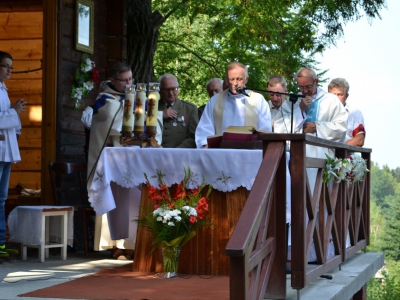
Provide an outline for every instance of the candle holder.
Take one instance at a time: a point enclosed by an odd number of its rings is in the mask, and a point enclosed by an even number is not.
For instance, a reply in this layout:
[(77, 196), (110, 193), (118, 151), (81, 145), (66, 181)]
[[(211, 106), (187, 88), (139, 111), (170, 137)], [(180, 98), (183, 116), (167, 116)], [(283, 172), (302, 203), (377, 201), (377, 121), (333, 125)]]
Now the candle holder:
[(127, 84), (126, 86), (125, 93), (124, 108), (123, 117), (122, 132), (121, 130), (120, 143), (121, 145), (125, 146), (130, 143), (133, 139), (133, 133), (135, 102), (135, 85)]
[(146, 84), (144, 83), (138, 83), (136, 87), (136, 98), (135, 113), (134, 132), (135, 138), (139, 139), (143, 139), (144, 132), (145, 112), (145, 106), (147, 98), (146, 95)]
[(150, 139), (150, 137), (154, 137), (156, 134), (158, 110), (158, 106), (160, 98), (159, 89), (159, 83), (149, 83), (149, 87), (148, 102), (147, 109), (146, 130), (146, 134)]
[(133, 132), (135, 117), (135, 98), (136, 94), (135, 89), (135, 85), (128, 84), (126, 85), (125, 96), (125, 100), (123, 118), (122, 132), (127, 132), (131, 133)]
[(143, 148), (161, 148), (156, 139), (155, 140), (157, 122), (158, 102), (160, 98), (159, 91), (159, 83), (150, 83), (150, 88), (148, 106), (148, 113), (146, 123), (146, 132), (144, 132), (145, 116), (146, 118), (145, 107), (147, 99), (146, 94), (146, 83), (138, 83), (136, 86), (136, 99), (134, 109), (133, 133), (128, 131), (122, 131), (120, 141), (121, 145), (126, 147), (137, 146)]

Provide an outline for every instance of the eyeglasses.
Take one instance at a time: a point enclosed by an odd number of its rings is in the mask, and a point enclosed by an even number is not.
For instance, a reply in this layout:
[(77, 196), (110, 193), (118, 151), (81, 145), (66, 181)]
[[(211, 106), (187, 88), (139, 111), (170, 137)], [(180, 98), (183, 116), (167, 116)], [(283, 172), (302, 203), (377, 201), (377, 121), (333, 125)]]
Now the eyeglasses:
[(114, 79), (120, 82), (124, 83), (128, 83), (132, 82), (132, 78), (125, 79), (121, 79), (117, 78), (114, 77)]
[[(280, 97), (283, 95), (274, 93), (269, 93), (269, 97), (271, 98), (275, 96), (276, 97)], [(284, 92), (279, 92), (282, 93)]]
[(173, 93), (177, 92), (179, 87), (175, 87), (171, 88), (162, 88), (159, 90), (166, 92), (173, 92)]
[(238, 78), (228, 78), (228, 81), (231, 82), (237, 81), (238, 82), (243, 82), (244, 80), (245, 79), (240, 77)]
[(310, 90), (314, 85), (316, 79), (314, 79), (311, 85), (305, 86), (298, 86), (298, 89), (301, 90)]
[(7, 70), (11, 70), (12, 71), (13, 70), (13, 66), (5, 65), (0, 65), (2, 67)]

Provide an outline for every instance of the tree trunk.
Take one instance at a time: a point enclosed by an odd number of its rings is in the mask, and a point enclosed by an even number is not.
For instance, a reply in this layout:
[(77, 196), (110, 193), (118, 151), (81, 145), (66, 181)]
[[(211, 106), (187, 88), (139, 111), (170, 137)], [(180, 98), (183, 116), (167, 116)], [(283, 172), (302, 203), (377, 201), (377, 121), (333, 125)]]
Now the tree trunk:
[(151, 0), (128, 0), (127, 43), (127, 62), (131, 67), (135, 83), (147, 83), (156, 81), (153, 64), (154, 54), (156, 50), (159, 33), (159, 29), (164, 22), (165, 21), (163, 17), (158, 11), (152, 12), (151, 9)]

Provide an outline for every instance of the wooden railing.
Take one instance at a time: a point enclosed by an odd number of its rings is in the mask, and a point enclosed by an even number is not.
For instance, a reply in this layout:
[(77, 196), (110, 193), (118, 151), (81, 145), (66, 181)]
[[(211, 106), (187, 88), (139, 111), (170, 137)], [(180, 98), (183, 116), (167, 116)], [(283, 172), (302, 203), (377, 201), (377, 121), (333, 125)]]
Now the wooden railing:
[[(329, 141), (302, 134), (259, 135), (264, 142), (264, 154), (263, 161), (242, 213), (226, 248), (226, 253), (230, 258), (230, 299), (261, 299), (267, 298), (281, 299), (286, 297), (286, 213), (286, 164), (285, 149), (286, 141), (290, 141), (291, 210), (291, 287), (300, 290), (312, 281), (341, 264), (358, 251), (369, 244), (369, 225), (370, 175), (369, 172), (361, 183), (349, 184), (344, 182), (329, 184), (323, 182), (323, 171), (326, 165), (326, 159), (306, 158), (306, 145), (310, 145), (334, 149), (336, 157), (346, 158), (351, 152), (360, 152), (362, 157), (367, 160), (367, 166), (370, 170), (370, 157), (371, 149), (356, 147)], [(312, 244), (314, 244), (317, 260), (316, 264), (308, 265), (308, 259)], [(307, 169), (316, 169), (316, 179), (307, 179)], [(333, 243), (335, 255), (328, 258), (328, 249), (330, 242)], [(350, 240), (350, 246), (345, 244), (348, 235)], [(314, 186), (313, 193), (309, 185)]]

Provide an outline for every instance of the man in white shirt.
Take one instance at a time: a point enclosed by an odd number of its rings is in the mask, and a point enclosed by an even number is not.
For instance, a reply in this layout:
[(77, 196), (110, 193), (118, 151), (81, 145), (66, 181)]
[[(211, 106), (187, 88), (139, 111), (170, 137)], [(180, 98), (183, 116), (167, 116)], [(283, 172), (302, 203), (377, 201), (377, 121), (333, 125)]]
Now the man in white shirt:
[(18, 250), (9, 249), (6, 244), (6, 226), (5, 205), (8, 195), (8, 190), (11, 168), (11, 164), (21, 161), (17, 137), (21, 132), (21, 124), (19, 114), (26, 110), (26, 103), (24, 99), (19, 99), (13, 104), (11, 104), (4, 81), (9, 80), (13, 69), (12, 63), (13, 59), (9, 53), (0, 51), (0, 258), (6, 258), (10, 256), (14, 256), (19, 254)]
[[(271, 113), (273, 127), (273, 131), (277, 133), (291, 133), (292, 108), (292, 104), (290, 101), (286, 101), (286, 95), (279, 94), (269, 93), (269, 105)], [(273, 75), (268, 78), (267, 84), (267, 90), (271, 92), (287, 93), (287, 84), (285, 78), (279, 75)], [(293, 106), (294, 110), (299, 104), (298, 100)], [(295, 125), (295, 121), (294, 123), (293, 126)], [(294, 121), (294, 115), (293, 118)]]
[[(318, 78), (314, 70), (307, 68), (301, 68), (296, 74), (296, 78), (299, 91), (307, 97), (302, 99), (295, 111), (296, 115), (296, 127), (295, 132), (301, 131), (308, 134), (321, 138), (337, 142), (344, 142), (347, 125), (348, 114), (339, 100), (337, 96), (326, 92), (318, 88)], [(334, 154), (332, 151), (328, 154), (327, 148), (324, 148), (307, 145), (306, 152), (308, 157), (326, 158), (325, 153), (331, 156)]]
[(195, 139), (197, 148), (207, 148), (207, 137), (218, 134), (222, 134), (228, 126), (253, 126), (257, 129), (272, 131), (271, 114), (267, 103), (262, 95), (251, 91), (247, 91), (249, 96), (240, 93), (235, 89), (244, 87), (249, 78), (246, 66), (238, 62), (234, 62), (228, 65), (226, 72), (226, 80), (229, 84), (229, 89), (215, 95), (208, 101), (196, 130)]
[[(344, 142), (347, 126), (348, 115), (346, 111), (337, 96), (326, 92), (318, 88), (318, 78), (314, 70), (307, 68), (302, 68), (296, 74), (296, 78), (299, 90), (305, 97), (300, 101), (299, 106), (296, 110), (296, 132), (298, 131), (321, 138), (337, 142)], [(319, 147), (310, 145), (306, 145), (306, 157), (325, 158), (327, 153), (330, 157), (334, 157), (334, 151), (324, 147)], [(311, 193), (313, 193), (314, 189), (317, 172), (317, 168), (307, 168), (308, 181)], [(309, 261), (316, 261), (316, 255), (313, 247), (309, 256)], [(334, 255), (333, 245), (331, 242), (328, 252), (328, 259)]]
[(336, 78), (332, 80), (328, 86), (328, 92), (336, 95), (339, 99), (345, 108), (348, 113), (347, 131), (346, 132), (345, 143), (350, 145), (362, 147), (364, 143), (366, 131), (365, 130), (365, 125), (363, 116), (360, 110), (350, 107), (346, 101), (349, 95), (349, 84), (345, 79), (341, 78)]

